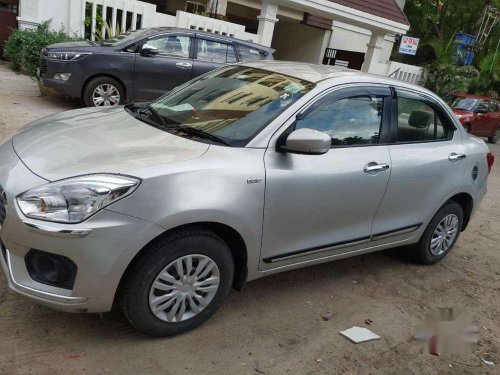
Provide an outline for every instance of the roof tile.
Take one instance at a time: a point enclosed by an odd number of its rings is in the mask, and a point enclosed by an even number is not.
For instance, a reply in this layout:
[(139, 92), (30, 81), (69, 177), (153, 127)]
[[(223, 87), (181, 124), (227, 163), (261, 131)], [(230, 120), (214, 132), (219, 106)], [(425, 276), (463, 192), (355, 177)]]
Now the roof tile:
[(335, 3), (377, 16), (391, 20), (402, 24), (409, 25), (409, 23), (404, 13), (395, 1), (396, 0), (328, 0)]

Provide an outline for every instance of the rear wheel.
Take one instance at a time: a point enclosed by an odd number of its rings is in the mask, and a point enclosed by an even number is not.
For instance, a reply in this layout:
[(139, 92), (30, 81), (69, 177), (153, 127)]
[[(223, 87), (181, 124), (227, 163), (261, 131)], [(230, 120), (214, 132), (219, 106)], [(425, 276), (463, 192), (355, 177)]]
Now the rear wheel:
[(500, 127), (497, 127), (497, 128), (494, 135), (493, 135), (488, 138), (489, 143), (496, 144), (500, 138)]
[(123, 104), (125, 99), (125, 92), (121, 83), (114, 79), (109, 77), (97, 77), (88, 82), (83, 93), (83, 99), (87, 107), (115, 106)]
[(418, 244), (414, 247), (413, 252), (414, 257), (417, 262), (430, 265), (438, 262), (446, 256), (451, 251), (459, 237), (463, 222), (463, 211), (461, 206), (457, 202), (450, 201), (439, 210), (428, 225)]
[(121, 304), (126, 316), (133, 326), (144, 333), (154, 336), (170, 336), (182, 333), (199, 326), (217, 311), (229, 294), (234, 276), (234, 264), (231, 252), (228, 246), (220, 237), (209, 231), (202, 229), (180, 231), (166, 236), (152, 244), (132, 267), (128, 274), (122, 291)]

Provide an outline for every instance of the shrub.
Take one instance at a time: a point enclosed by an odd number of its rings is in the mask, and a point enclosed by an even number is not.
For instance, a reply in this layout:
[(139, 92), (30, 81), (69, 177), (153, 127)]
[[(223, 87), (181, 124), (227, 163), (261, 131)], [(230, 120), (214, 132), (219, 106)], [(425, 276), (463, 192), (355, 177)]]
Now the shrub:
[(14, 30), (6, 42), (4, 52), (6, 57), (12, 64), (15, 69), (24, 71), (30, 75), (35, 76), (39, 62), (41, 50), (45, 47), (51, 44), (75, 40), (67, 35), (62, 31), (55, 32), (49, 30), (50, 21), (46, 21), (40, 25), (37, 29)]

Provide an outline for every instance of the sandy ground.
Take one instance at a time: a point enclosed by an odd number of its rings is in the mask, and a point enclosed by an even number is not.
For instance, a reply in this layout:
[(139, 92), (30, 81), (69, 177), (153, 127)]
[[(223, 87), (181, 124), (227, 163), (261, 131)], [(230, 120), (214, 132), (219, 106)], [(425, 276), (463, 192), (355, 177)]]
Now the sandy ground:
[[(488, 193), (480, 210), (449, 256), (439, 264), (431, 267), (411, 264), (400, 255), (405, 249), (367, 255), (273, 276), (250, 283), (240, 292), (233, 292), (225, 305), (211, 320), (199, 329), (171, 339), (154, 339), (135, 333), (119, 310), (99, 316), (66, 314), (41, 307), (10, 292), (2, 275), (0, 279), (0, 374), (327, 374), (500, 374), (500, 145), (490, 147), (498, 159), (490, 179)], [(470, 355), (434, 356), (425, 353), (413, 337), (424, 313), (435, 307), (465, 308), (479, 324), (479, 344)], [(0, 65), (0, 142), (25, 123), (48, 114), (76, 107), (79, 102), (55, 97), (40, 97), (35, 82)], [(354, 325), (365, 326), (381, 336), (380, 340), (355, 345), (337, 333)], [(326, 312), (332, 312), (335, 316), (327, 322), (321, 319)], [(482, 358), (494, 362), (493, 366), (485, 365)], [(369, 327), (364, 323), (367, 319), (374, 321)]]

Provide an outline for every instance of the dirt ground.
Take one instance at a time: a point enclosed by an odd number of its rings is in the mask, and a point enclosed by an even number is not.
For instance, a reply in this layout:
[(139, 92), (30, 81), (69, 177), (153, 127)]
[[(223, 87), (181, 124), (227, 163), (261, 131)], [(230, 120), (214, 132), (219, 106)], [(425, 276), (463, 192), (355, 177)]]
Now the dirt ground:
[[(212, 319), (195, 331), (171, 339), (155, 339), (143, 336), (133, 330), (119, 310), (102, 315), (68, 314), (41, 307), (12, 293), (7, 287), (4, 276), (0, 276), (0, 374), (309, 374), (500, 374), (500, 144), (490, 147), (498, 159), (489, 181), (489, 190), (480, 209), (450, 255), (443, 262), (431, 267), (411, 264), (399, 255), (406, 249), (376, 253), (276, 275), (250, 283), (240, 292), (233, 292), (225, 305)], [(417, 327), (424, 313), (435, 307), (465, 308), (479, 324), (479, 343), (472, 354), (447, 356), (424, 355), (421, 345), (414, 339)], [(0, 63), (0, 141), (11, 135), (22, 125), (48, 114), (77, 107), (77, 101), (55, 97), (40, 97), (36, 83), (25, 76), (15, 74)], [(381, 336), (380, 340), (355, 345), (338, 333), (354, 325), (365, 326)], [(335, 315), (326, 322), (321, 317), (329, 311)], [(486, 365), (481, 359), (492, 361), (495, 365)], [(364, 321), (368, 319), (374, 321), (368, 327)]]

